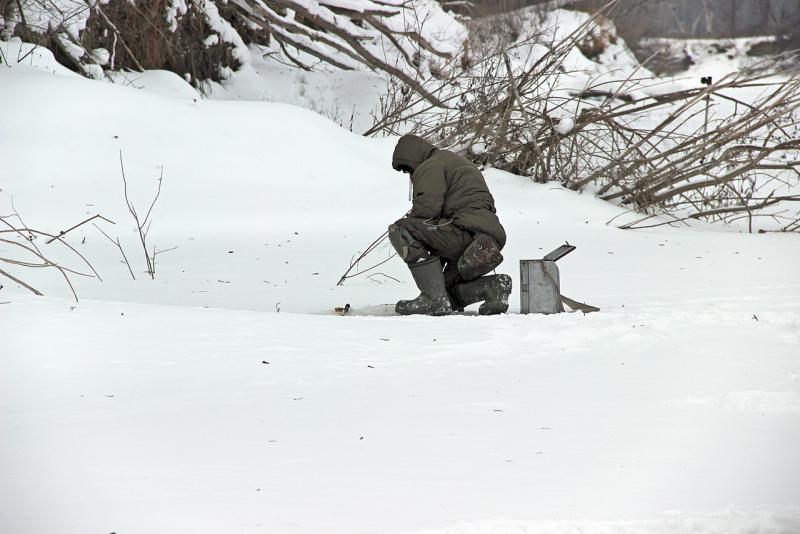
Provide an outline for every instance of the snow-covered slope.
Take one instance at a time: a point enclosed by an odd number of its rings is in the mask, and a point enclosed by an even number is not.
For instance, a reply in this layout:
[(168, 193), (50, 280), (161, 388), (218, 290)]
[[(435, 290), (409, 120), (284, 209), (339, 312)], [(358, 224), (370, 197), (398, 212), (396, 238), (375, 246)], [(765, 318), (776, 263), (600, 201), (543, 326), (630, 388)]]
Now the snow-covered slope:
[[(363, 139), (306, 110), (280, 104), (195, 100), (190, 94), (167, 96), (35, 69), (0, 69), (0, 213), (16, 208), (30, 227), (57, 232), (99, 212), (117, 224), (100, 223), (107, 233), (119, 237), (138, 276), (133, 282), (116, 248), (89, 224), (66, 238), (94, 264), (104, 280), (73, 278), (82, 301), (76, 304), (56, 272), (14, 270), (49, 296), (37, 299), (5, 279), (0, 303), (0, 532), (211, 532), (481, 532), (790, 533), (800, 530), (800, 296), (796, 235), (746, 235), (709, 226), (627, 233), (605, 224), (622, 210), (554, 185), (539, 185), (495, 170), (486, 173), (509, 237), (501, 270), (517, 278), (518, 259), (538, 257), (567, 240), (579, 249), (560, 262), (563, 293), (602, 307), (593, 315), (391, 318), (386, 304), (417, 293), (398, 258), (340, 286), (335, 285), (353, 257), (407, 210), (407, 180), (389, 167), (394, 140)], [(159, 255), (155, 281), (144, 276), (142, 254), (124, 202), (120, 151), (132, 201), (146, 211), (163, 169), (163, 186), (148, 237), (159, 249), (178, 248)], [(77, 269), (75, 258), (53, 245), (40, 246)], [(336, 317), (332, 309), (350, 302), (356, 316)], [(385, 246), (365, 266), (390, 256)], [(511, 312), (519, 310), (516, 287)]]
[[(30, 227), (57, 232), (99, 212), (117, 224), (100, 223), (106, 232), (120, 239), (139, 277), (133, 282), (117, 249), (90, 224), (70, 234), (70, 239), (100, 272), (104, 282), (75, 278), (80, 296), (88, 298), (251, 309), (325, 313), (348, 302), (358, 308), (392, 302), (412, 291), (403, 262), (392, 261), (378, 268), (371, 278), (363, 276), (336, 288), (336, 282), (357, 255), (408, 209), (406, 178), (389, 167), (394, 139), (364, 139), (309, 111), (287, 105), (172, 98), (75, 77), (50, 76), (36, 69), (3, 71), (0, 99), (4, 103), (0, 151), (6, 177), (0, 199), (8, 212), (12, 202)], [(605, 224), (623, 211), (589, 196), (492, 170), (486, 173), (510, 236), (503, 268), (514, 275), (518, 259), (538, 257), (567, 240), (580, 248), (562, 262), (565, 293), (605, 306), (647, 302), (653, 298), (728, 297), (740, 289), (744, 278), (760, 287), (763, 279), (786, 285), (797, 281), (792, 260), (797, 258), (796, 238), (790, 235), (740, 235), (715, 226), (709, 234), (690, 229), (627, 233)], [(163, 190), (154, 208), (148, 243), (161, 249), (178, 248), (158, 256), (156, 281), (143, 280), (144, 261), (131, 215), (126, 210), (120, 164), (121, 152), (132, 202), (143, 212), (154, 196), (163, 169)], [(54, 271), (25, 272), (32, 284), (50, 295), (68, 296), (68, 289)], [(366, 268), (390, 255), (388, 242), (364, 264)], [(52, 244), (45, 249), (77, 266), (70, 255)]]

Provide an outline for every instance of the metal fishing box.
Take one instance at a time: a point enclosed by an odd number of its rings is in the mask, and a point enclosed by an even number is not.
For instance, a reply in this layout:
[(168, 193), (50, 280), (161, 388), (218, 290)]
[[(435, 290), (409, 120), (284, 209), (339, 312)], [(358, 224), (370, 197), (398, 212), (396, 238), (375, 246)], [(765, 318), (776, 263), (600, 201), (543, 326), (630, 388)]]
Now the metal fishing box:
[(521, 314), (537, 313), (550, 314), (564, 312), (560, 288), (560, 276), (556, 261), (573, 251), (577, 247), (567, 244), (552, 251), (541, 259), (529, 260), (520, 260), (521, 288)]

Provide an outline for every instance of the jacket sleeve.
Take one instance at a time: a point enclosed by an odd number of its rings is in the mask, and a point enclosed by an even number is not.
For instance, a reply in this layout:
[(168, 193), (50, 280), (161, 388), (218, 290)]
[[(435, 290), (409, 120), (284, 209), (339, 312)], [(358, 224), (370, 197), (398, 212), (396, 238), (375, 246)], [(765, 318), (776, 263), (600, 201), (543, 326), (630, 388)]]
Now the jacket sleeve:
[(441, 216), (447, 187), (443, 165), (437, 162), (427, 161), (416, 170), (411, 177), (413, 188), (412, 208), (409, 217), (422, 219), (437, 218)]

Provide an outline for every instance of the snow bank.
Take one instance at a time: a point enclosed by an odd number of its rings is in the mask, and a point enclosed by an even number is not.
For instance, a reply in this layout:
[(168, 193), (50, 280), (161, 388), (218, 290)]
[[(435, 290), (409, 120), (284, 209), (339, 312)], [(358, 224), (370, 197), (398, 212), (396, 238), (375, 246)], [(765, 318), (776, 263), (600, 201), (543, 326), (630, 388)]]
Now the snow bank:
[(189, 83), (173, 72), (161, 70), (148, 70), (143, 72), (121, 71), (115, 71), (108, 74), (114, 82), (114, 83), (164, 96), (196, 100), (202, 98), (199, 92), (192, 87)]
[(0, 41), (0, 52), (5, 61), (2, 68), (18, 68), (24, 70), (37, 70), (69, 77), (79, 77), (79, 75), (58, 63), (49, 49), (28, 43), (24, 43), (19, 40), (14, 40), (10, 41)]
[(242, 67), (221, 83), (207, 83), (208, 98), (220, 100), (243, 100), (286, 103), (308, 109), (328, 118), (343, 127), (356, 133), (365, 132), (374, 122), (374, 114), (379, 114), (379, 101), (387, 84), (386, 80), (374, 73), (319, 68), (309, 72), (281, 64), (257, 47), (251, 47), (251, 64)]

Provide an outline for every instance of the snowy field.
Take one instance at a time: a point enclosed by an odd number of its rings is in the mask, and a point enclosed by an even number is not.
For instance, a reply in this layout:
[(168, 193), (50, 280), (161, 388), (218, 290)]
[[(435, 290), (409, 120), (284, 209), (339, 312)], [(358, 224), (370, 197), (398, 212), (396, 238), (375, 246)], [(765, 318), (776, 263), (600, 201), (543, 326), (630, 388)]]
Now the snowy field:
[[(17, 209), (29, 226), (56, 233), (98, 212), (117, 224), (98, 224), (123, 244), (137, 277), (133, 281), (117, 249), (89, 224), (67, 235), (67, 240), (91, 261), (104, 280), (72, 277), (82, 301), (75, 303), (57, 272), (14, 271), (48, 296), (34, 297), (4, 278), (0, 298), (0, 533), (300, 533), (797, 534), (800, 530), (800, 248), (796, 234), (749, 234), (710, 225), (625, 232), (607, 223), (624, 211), (594, 198), (493, 170), (486, 173), (509, 237), (501, 270), (517, 280), (519, 259), (537, 258), (567, 240), (579, 249), (559, 262), (564, 294), (601, 307), (599, 314), (519, 315), (519, 295), (515, 287), (510, 314), (500, 316), (394, 317), (389, 303), (417, 294), (409, 274), (397, 258), (338, 287), (336, 283), (356, 255), (408, 209), (406, 178), (389, 166), (394, 139), (364, 139), (307, 110), (281, 104), (196, 99), (178, 77), (158, 79), (161, 94), (86, 80), (53, 67), (44, 53), (36, 68), (0, 68), (0, 213)], [(132, 202), (147, 209), (163, 168), (163, 191), (155, 206), (149, 240), (161, 250), (154, 280), (147, 279), (133, 223), (126, 210), (119, 161), (121, 150)], [(69, 251), (39, 243), (53, 257), (76, 269), (85, 268)], [(352, 313), (337, 317), (332, 308), (351, 303)], [(365, 266), (389, 258), (385, 246)]]

